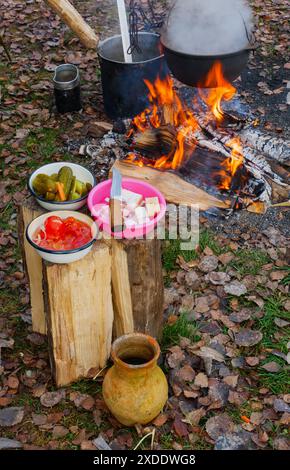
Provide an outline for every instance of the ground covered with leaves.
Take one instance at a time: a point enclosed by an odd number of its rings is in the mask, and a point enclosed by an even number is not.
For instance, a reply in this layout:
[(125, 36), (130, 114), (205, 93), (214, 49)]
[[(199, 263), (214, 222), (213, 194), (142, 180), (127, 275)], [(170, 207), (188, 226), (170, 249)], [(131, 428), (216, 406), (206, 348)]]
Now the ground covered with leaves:
[[(228, 222), (218, 223), (201, 216), (202, 227), (199, 248), (190, 252), (181, 252), (179, 240), (164, 242), (163, 260), (165, 284), (165, 324), (163, 332), (161, 366), (167, 375), (170, 387), (170, 397), (162, 414), (147, 427), (123, 428), (109, 413), (102, 399), (100, 378), (82, 381), (59, 390), (53, 386), (49, 364), (46, 338), (31, 331), (31, 322), (28, 287), (18, 246), (16, 206), (27, 196), (26, 179), (31, 170), (47, 162), (65, 160), (79, 161), (78, 147), (90, 138), (92, 120), (105, 120), (96, 52), (85, 50), (74, 36), (42, 2), (3, 0), (0, 9), (4, 31), (3, 37), (11, 56), (11, 64), (1, 49), (1, 103), (0, 144), (2, 179), (0, 186), (1, 233), (0, 290), (1, 309), (0, 314), (0, 448), (49, 449), (96, 449), (108, 445), (113, 449), (133, 449), (147, 433), (151, 435), (141, 443), (141, 448), (150, 448), (152, 433), (154, 449), (287, 449), (290, 413), (289, 377), (290, 285), (289, 214), (288, 208), (275, 211), (270, 224), (266, 216), (248, 215), (247, 225)], [(287, 72), (290, 66), (286, 54), (287, 16), (286, 1), (252, 0), (259, 23), (256, 35), (258, 46), (239, 87), (242, 97), (259, 117), (265, 128), (281, 135), (286, 135), (286, 123), (289, 110), (287, 103)], [(52, 99), (52, 72), (55, 66), (66, 61), (79, 65), (82, 77), (83, 112), (59, 117), (55, 114)], [(79, 2), (79, 8), (91, 25), (105, 38), (116, 31), (116, 15), (112, 1), (102, 2)], [(98, 180), (107, 176), (101, 161)], [(257, 218), (265, 224), (261, 230), (261, 223), (250, 223)]]

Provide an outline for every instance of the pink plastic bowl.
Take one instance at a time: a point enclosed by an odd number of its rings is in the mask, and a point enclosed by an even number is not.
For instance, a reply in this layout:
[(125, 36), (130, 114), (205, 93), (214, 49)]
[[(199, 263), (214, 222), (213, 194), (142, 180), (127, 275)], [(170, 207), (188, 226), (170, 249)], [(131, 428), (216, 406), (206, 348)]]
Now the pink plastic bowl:
[(87, 204), (92, 216), (96, 221), (100, 229), (113, 236), (116, 238), (124, 238), (129, 239), (142, 237), (146, 234), (152, 232), (159, 221), (164, 217), (166, 210), (166, 202), (164, 196), (155, 188), (149, 184), (132, 178), (122, 178), (122, 188), (135, 192), (135, 193), (142, 194), (144, 198), (151, 197), (158, 197), (161, 211), (149, 223), (142, 225), (137, 225), (131, 228), (127, 228), (122, 232), (112, 234), (111, 230), (110, 223), (102, 218), (96, 211), (95, 206), (98, 204), (104, 203), (105, 199), (110, 197), (110, 195), (112, 180), (107, 180), (99, 184), (92, 189), (88, 197)]

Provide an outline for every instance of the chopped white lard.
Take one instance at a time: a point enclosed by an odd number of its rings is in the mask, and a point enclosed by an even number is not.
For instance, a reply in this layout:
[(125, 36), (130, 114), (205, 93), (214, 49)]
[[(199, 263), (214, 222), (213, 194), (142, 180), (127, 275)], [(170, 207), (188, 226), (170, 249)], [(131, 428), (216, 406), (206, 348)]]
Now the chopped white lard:
[(142, 200), (143, 200), (143, 196), (137, 193), (130, 191), (126, 189), (122, 189), (121, 198), (122, 196), (122, 202), (126, 204), (127, 208), (132, 211), (141, 204)]
[(151, 218), (153, 217), (160, 212), (161, 209), (158, 197), (150, 197), (152, 198), (147, 198), (145, 199), (146, 209), (147, 216)]
[(148, 221), (146, 209), (145, 207), (137, 207), (135, 210), (135, 216), (139, 225), (145, 224)]

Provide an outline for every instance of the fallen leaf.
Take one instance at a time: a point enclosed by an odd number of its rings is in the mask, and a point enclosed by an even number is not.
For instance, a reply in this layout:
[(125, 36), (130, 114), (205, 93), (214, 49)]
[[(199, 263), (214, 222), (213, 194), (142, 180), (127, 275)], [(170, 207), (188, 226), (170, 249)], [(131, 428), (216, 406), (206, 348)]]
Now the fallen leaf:
[(189, 435), (188, 430), (186, 425), (179, 417), (175, 417), (174, 423), (173, 424), (173, 428), (178, 437), (185, 437)]
[(23, 445), (22, 443), (18, 441), (13, 439), (9, 439), (4, 437), (0, 437), (0, 450), (7, 450), (16, 449), (20, 449), (24, 446)]
[(235, 341), (237, 345), (244, 347), (248, 347), (253, 346), (257, 344), (262, 340), (263, 336), (263, 334), (259, 331), (252, 330), (248, 329), (242, 329), (240, 332), (235, 335)]
[(275, 398), (273, 404), (274, 409), (276, 412), (280, 412), (285, 413), (285, 412), (290, 413), (290, 406), (281, 399)]
[(173, 368), (173, 369), (180, 366), (181, 363), (185, 358), (184, 354), (182, 350), (179, 346), (173, 346), (173, 347), (169, 349), (169, 352), (166, 357), (169, 367)]
[(204, 408), (200, 408), (189, 412), (186, 416), (186, 418), (182, 420), (184, 423), (189, 424), (192, 426), (197, 426), (202, 418), (206, 415), (206, 412)]
[(97, 437), (97, 438), (93, 440), (93, 443), (95, 447), (99, 450), (103, 451), (112, 450), (110, 446), (107, 443), (101, 434)]
[(208, 273), (215, 270), (217, 268), (219, 260), (218, 259), (216, 256), (205, 256), (201, 261), (198, 266), (199, 269), (203, 272)]
[(258, 357), (246, 357), (245, 359), (247, 364), (252, 367), (256, 366), (258, 365), (260, 361)]
[(235, 432), (227, 432), (226, 434), (219, 436), (216, 440), (214, 450), (247, 450), (251, 449), (250, 440), (251, 442), (251, 435), (248, 431), (240, 430)]
[(281, 366), (276, 362), (274, 361), (270, 361), (272, 362), (267, 363), (260, 367), (267, 371), (272, 373), (276, 373), (280, 371), (281, 370)]
[(6, 427), (13, 426), (22, 422), (24, 415), (24, 408), (22, 407), (9, 407), (0, 410), (0, 426)]
[(54, 438), (58, 439), (59, 438), (65, 437), (69, 432), (69, 430), (65, 427), (60, 425), (56, 425), (53, 429), (53, 430), (52, 434)]
[(206, 281), (209, 282), (214, 285), (224, 285), (228, 282), (229, 282), (231, 278), (230, 277), (227, 273), (223, 272), (217, 272), (213, 271), (206, 275), (205, 278)]
[(214, 360), (218, 362), (224, 362), (225, 360), (224, 356), (220, 353), (211, 347), (203, 346), (198, 350), (191, 350), (193, 353), (194, 354), (205, 359), (210, 359)]
[(19, 385), (19, 381), (17, 377), (15, 376), (10, 376), (8, 379), (7, 384), (9, 388), (13, 389), (17, 389)]
[(216, 441), (219, 437), (234, 430), (235, 426), (233, 422), (230, 418), (226, 413), (209, 418), (206, 423), (206, 431), (211, 438)]
[(164, 413), (161, 414), (156, 418), (154, 420), (152, 424), (153, 424), (158, 427), (160, 427), (164, 425), (167, 421), (168, 419), (168, 415)]
[(236, 280), (234, 281), (233, 281), (229, 284), (225, 285), (224, 289), (227, 294), (233, 295), (238, 297), (246, 294), (247, 293), (247, 289), (245, 285), (240, 282)]
[(225, 377), (224, 376), (223, 382), (224, 382), (231, 387), (234, 388), (237, 386), (239, 376), (237, 375), (230, 375)]
[(53, 392), (47, 392), (42, 395), (41, 394), (40, 401), (43, 407), (52, 407), (58, 404), (61, 400), (65, 398), (65, 391), (61, 389)]
[(229, 317), (230, 321), (234, 322), (235, 323), (241, 323), (248, 320), (252, 317), (253, 317), (253, 310), (248, 308), (245, 308), (241, 310), (236, 312), (231, 313)]
[(207, 388), (208, 386), (208, 378), (205, 374), (200, 372), (200, 373), (197, 374), (194, 381), (194, 385), (197, 387), (203, 388)]
[(191, 382), (194, 380), (195, 374), (195, 373), (191, 366), (187, 364), (185, 364), (178, 372), (178, 376), (180, 380), (187, 382)]
[(196, 302), (194, 310), (198, 313), (205, 313), (209, 311), (210, 309), (209, 303), (208, 302), (208, 298), (206, 297), (200, 297), (196, 299)]

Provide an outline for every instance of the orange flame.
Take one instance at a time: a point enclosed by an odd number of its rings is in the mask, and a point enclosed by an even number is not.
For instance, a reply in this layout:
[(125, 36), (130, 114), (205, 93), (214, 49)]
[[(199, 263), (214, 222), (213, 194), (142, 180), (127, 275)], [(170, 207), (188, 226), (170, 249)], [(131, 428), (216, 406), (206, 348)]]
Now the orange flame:
[(232, 99), (236, 92), (236, 88), (228, 82), (225, 78), (223, 74), (223, 70), (221, 62), (215, 62), (213, 66), (210, 70), (206, 78), (205, 82), (199, 88), (199, 94), (203, 100), (211, 110), (218, 122), (222, 121), (224, 114), (222, 110), (221, 104), (222, 100), (228, 101)]
[(231, 156), (224, 160), (221, 165), (225, 169), (220, 173), (223, 177), (220, 185), (220, 189), (230, 190), (231, 186), (232, 178), (236, 173), (239, 167), (243, 164), (243, 160), (244, 160), (241, 142), (239, 138), (235, 137), (229, 141), (226, 145), (231, 149)]
[[(195, 147), (195, 142), (194, 137), (190, 137), (190, 145), (189, 152), (187, 152), (186, 141), (186, 137), (192, 132), (200, 128), (198, 123), (192, 112), (183, 105), (174, 88), (173, 80), (169, 76), (164, 79), (158, 77), (154, 83), (144, 80), (149, 92), (148, 99), (149, 97), (150, 106), (132, 120), (132, 126), (127, 137), (131, 137), (135, 131), (142, 132), (150, 128), (158, 128), (162, 125), (167, 124), (174, 126), (177, 131), (176, 139), (177, 143), (176, 148), (173, 155), (163, 155), (156, 160), (149, 159), (138, 154), (132, 153), (128, 154), (126, 161), (132, 163), (141, 167), (145, 165), (160, 169), (178, 169), (184, 160), (186, 155), (192, 155)], [(210, 71), (203, 86), (212, 88), (199, 88), (199, 93), (201, 97), (210, 109), (218, 123), (222, 120), (224, 116), (221, 105), (222, 100), (229, 100), (234, 96), (236, 89), (223, 77), (222, 63), (216, 62)], [(230, 190), (232, 179), (239, 167), (243, 162), (242, 144), (238, 138), (233, 138), (227, 145), (231, 150), (231, 155), (222, 162), (219, 174), (221, 182), (219, 186), (221, 189)]]

